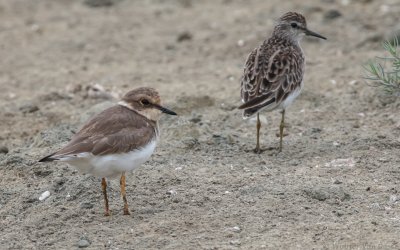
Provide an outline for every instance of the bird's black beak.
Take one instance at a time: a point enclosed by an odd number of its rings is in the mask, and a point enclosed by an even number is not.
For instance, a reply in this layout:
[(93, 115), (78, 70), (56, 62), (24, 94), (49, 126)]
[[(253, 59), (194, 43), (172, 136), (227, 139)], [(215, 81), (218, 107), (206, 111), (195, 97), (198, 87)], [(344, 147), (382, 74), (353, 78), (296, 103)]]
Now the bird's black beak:
[(315, 32), (311, 31), (307, 29), (304, 30), (306, 31), (304, 31), (307, 36), (312, 36), (320, 38), (326, 40), (327, 38)]
[(177, 115), (175, 112), (168, 109), (159, 105), (154, 105), (155, 107), (156, 108), (160, 110), (161, 112), (171, 115)]

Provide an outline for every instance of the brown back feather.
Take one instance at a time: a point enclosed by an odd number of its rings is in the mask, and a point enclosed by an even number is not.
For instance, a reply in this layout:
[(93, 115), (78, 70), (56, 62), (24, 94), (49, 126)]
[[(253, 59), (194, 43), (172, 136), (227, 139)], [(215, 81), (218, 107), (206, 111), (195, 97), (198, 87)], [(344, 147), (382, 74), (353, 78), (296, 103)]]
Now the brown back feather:
[(80, 131), (72, 137), (72, 140), (63, 148), (52, 155), (51, 157), (56, 158), (67, 155), (75, 155), (81, 153), (91, 153), (94, 155), (103, 155), (117, 153), (125, 153), (140, 148), (148, 143), (155, 138), (157, 125), (156, 122), (147, 119), (134, 111), (119, 105), (117, 105), (105, 110), (94, 117), (82, 127)]
[(241, 82), (241, 96), (244, 103), (238, 109), (251, 109), (253, 113), (264, 107), (269, 106), (271, 110), (279, 105), (288, 95), (290, 91), (300, 86), (303, 78), (304, 57), (299, 46), (294, 46), (287, 41), (270, 38), (259, 47), (253, 50), (249, 55), (246, 61), (243, 76)]

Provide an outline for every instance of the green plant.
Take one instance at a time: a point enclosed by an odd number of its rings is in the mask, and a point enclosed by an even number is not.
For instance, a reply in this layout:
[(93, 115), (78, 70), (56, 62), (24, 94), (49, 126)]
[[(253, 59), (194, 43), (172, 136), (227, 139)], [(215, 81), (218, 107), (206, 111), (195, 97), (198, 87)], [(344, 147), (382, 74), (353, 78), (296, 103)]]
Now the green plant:
[(383, 47), (390, 55), (386, 57), (377, 57), (366, 65), (365, 64), (364, 68), (367, 74), (364, 78), (368, 80), (373, 86), (378, 87), (388, 94), (393, 95), (400, 97), (400, 59), (399, 42), (396, 38), (392, 43), (387, 41), (383, 43)]

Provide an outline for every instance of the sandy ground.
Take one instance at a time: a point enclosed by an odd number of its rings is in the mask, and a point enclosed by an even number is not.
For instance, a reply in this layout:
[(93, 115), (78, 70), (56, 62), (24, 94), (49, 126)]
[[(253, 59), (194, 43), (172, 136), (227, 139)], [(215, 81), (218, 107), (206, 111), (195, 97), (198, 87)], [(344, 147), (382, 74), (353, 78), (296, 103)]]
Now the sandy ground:
[[(380, 42), (397, 30), (400, 3), (396, 0), (351, 0), (291, 1), (209, 1), (136, 1), (0, 0), (0, 7), (0, 152), (0, 249), (71, 249), (82, 247), (99, 249), (400, 249), (400, 129), (399, 102), (381, 94), (362, 80), (362, 65), (369, 59), (382, 54)], [(160, 91), (165, 105), (179, 113), (180, 117), (165, 117), (161, 120), (162, 138), (152, 159), (127, 177), (127, 190), (132, 216), (123, 216), (118, 181), (110, 183), (111, 217), (103, 217), (103, 203), (99, 179), (79, 173), (65, 164), (38, 164), (38, 159), (63, 145), (88, 117), (115, 102), (118, 95), (139, 86), (152, 86)], [(327, 41), (310, 38), (303, 39), (307, 60), (304, 92), (287, 111), (287, 135), (284, 139), (284, 151), (277, 155), (279, 112), (262, 113), (262, 146), (268, 150), (258, 156), (251, 152), (255, 145), (255, 120), (244, 121), (235, 107), (240, 104), (239, 80), (246, 55), (271, 33), (275, 18), (290, 10), (299, 11), (307, 17), (308, 27), (328, 37)], [(50, 195), (44, 202), (37, 199), (46, 190)], [(106, 95), (94, 90), (96, 84), (105, 88)], [(94, 2), (108, 2), (109, 6), (92, 7)]]

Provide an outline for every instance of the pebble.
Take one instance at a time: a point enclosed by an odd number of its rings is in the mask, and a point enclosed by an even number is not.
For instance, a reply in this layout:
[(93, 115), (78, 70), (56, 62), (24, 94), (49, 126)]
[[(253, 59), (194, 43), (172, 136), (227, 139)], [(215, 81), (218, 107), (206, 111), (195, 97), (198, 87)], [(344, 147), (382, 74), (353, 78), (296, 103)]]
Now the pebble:
[(90, 7), (108, 7), (113, 5), (116, 1), (114, 0), (85, 0), (84, 3), (86, 5)]
[(192, 40), (193, 36), (190, 32), (186, 31), (183, 31), (185, 32), (180, 32), (182, 33), (178, 34), (177, 38), (177, 42), (180, 42)]
[(177, 193), (177, 191), (175, 190), (170, 190), (165, 193), (168, 195), (175, 196)]
[(336, 186), (314, 186), (312, 187), (304, 190), (305, 194), (311, 198), (321, 201), (324, 201), (329, 199), (333, 199), (342, 201), (349, 200), (351, 199), (350, 195), (341, 188), (342, 187)]
[(235, 226), (231, 229), (235, 232), (240, 232), (241, 230), (239, 226)]
[(335, 9), (327, 11), (324, 15), (324, 19), (327, 20), (332, 20), (337, 18), (343, 15), (337, 10), (333, 10)]
[(342, 182), (342, 181), (335, 179), (333, 182), (333, 184), (341, 184)]
[(241, 241), (239, 240), (233, 240), (229, 242), (231, 243), (229, 244), (234, 245), (241, 245)]
[(50, 192), (48, 191), (46, 191), (42, 193), (39, 198), (39, 201), (43, 201), (47, 199), (50, 195)]
[(19, 107), (19, 110), (23, 113), (33, 113), (39, 110), (38, 106), (28, 103), (30, 104), (26, 104)]
[(6, 146), (2, 145), (0, 147), (0, 154), (6, 154), (10, 151), (9, 150)]
[(389, 199), (389, 200), (391, 203), (395, 203), (399, 201), (400, 201), (400, 196), (392, 195), (391, 195)]
[(96, 99), (109, 99), (111, 100), (119, 96), (117, 95), (119, 94), (111, 92), (105, 89), (102, 85), (95, 83), (86, 87), (86, 92), (87, 92), (86, 96), (87, 98)]
[(80, 204), (80, 207), (84, 209), (91, 209), (95, 206), (91, 203), (87, 202), (84, 202)]
[(78, 246), (80, 248), (85, 248), (89, 246), (90, 246), (90, 242), (89, 241), (85, 239), (81, 239), (80, 241), (79, 239)]

